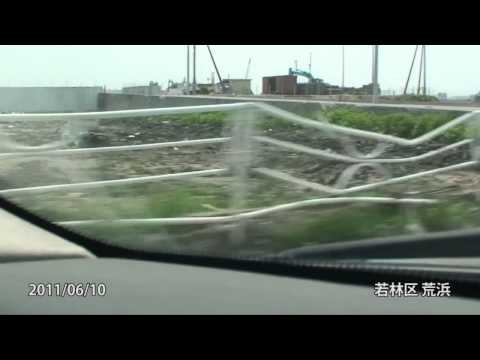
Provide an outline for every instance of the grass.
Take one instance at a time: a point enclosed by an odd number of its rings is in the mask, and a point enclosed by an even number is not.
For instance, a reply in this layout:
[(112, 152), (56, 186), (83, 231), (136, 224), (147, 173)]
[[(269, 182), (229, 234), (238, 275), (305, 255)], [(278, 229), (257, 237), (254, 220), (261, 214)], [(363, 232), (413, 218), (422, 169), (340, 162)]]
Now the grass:
[[(480, 227), (479, 204), (472, 200), (456, 199), (436, 205), (420, 206), (410, 213), (401, 205), (391, 205), (322, 206), (280, 213), (255, 220), (249, 224), (256, 224), (253, 228), (252, 236), (270, 239), (264, 245), (258, 245), (250, 241), (239, 248), (230, 246), (225, 232), (213, 232), (207, 240), (217, 239), (222, 244), (222, 251), (235, 253), (250, 250), (259, 250), (267, 252), (281, 251), (296, 247), (404, 234), (411, 232), (412, 225), (418, 225), (426, 232), (431, 232)], [(199, 184), (177, 183), (175, 184), (155, 184), (145, 187), (122, 188), (123, 192), (115, 195), (90, 192), (87, 198), (73, 198), (68, 196), (47, 194), (34, 198), (14, 198), (15, 202), (52, 221), (66, 221), (70, 220), (134, 218), (179, 217), (205, 213), (214, 209), (220, 210), (229, 208), (230, 198), (226, 187), (209, 184)], [(161, 250), (170, 250), (181, 244), (187, 249), (201, 240), (195, 236), (176, 241), (175, 236), (205, 228), (203, 225), (195, 226), (124, 226), (96, 225), (75, 228), (80, 232), (98, 239), (108, 241), (112, 239), (127, 246)], [(298, 200), (293, 193), (283, 192), (270, 183), (260, 183), (248, 201), (247, 207), (261, 207)], [(379, 196), (386, 195), (379, 192), (367, 192), (357, 196)], [(171, 240), (148, 242), (151, 237)], [(304, 198), (318, 196), (314, 194)]]
[(168, 115), (169, 120), (178, 122), (182, 124), (188, 125), (205, 124), (210, 124), (214, 125), (217, 124), (222, 126), (227, 124), (231, 113), (225, 112), (208, 112), (204, 113), (195, 113), (179, 115)]
[[(480, 226), (478, 207), (474, 204), (461, 201), (454, 201), (447, 204), (421, 207), (416, 209), (413, 217), (408, 214), (405, 208), (395, 205), (369, 205), (334, 208), (329, 210), (323, 207), (295, 212), (277, 214), (275, 218), (265, 218), (250, 222), (247, 240), (243, 245), (230, 244), (228, 232), (218, 230), (206, 236), (182, 236), (190, 232), (205, 229), (205, 226), (135, 226), (131, 227), (99, 226), (92, 226), (79, 229), (85, 234), (108, 241), (113, 240), (128, 247), (136, 247), (152, 250), (172, 251), (181, 247), (181, 251), (196, 253), (201, 242), (216, 240), (215, 247), (207, 246), (202, 250), (209, 254), (228, 255), (234, 256), (254, 252), (269, 254), (298, 247), (399, 235), (412, 233), (412, 225), (417, 225), (426, 232), (443, 231), (476, 227)], [(275, 225), (260, 225), (257, 223), (273, 221)], [(163, 237), (163, 240), (148, 242), (151, 237), (159, 239)], [(259, 239), (268, 240), (258, 244)]]
[(406, 208), (396, 205), (355, 206), (342, 208), (320, 217), (310, 215), (275, 232), (275, 249), (281, 250), (299, 246), (366, 239), (371, 238), (406, 234), (410, 233), (413, 226), (419, 227), (426, 232), (434, 232), (480, 227), (480, 216), (478, 204), (463, 200), (456, 200), (440, 204), (419, 207), (409, 214)]
[[(34, 195), (18, 195), (10, 197), (11, 200), (28, 209), (35, 212), (52, 221), (60, 221), (121, 218), (164, 218), (188, 216), (200, 213), (228, 211), (231, 206), (232, 197), (231, 193), (232, 185), (230, 180), (217, 180), (213, 179), (202, 183), (178, 181), (165, 181), (160, 183), (142, 184), (132, 184), (120, 187), (91, 189), (85, 194), (80, 193), (56, 192)], [(270, 206), (290, 201), (298, 200), (308, 197), (301, 192), (291, 191), (283, 184), (268, 179), (256, 178), (254, 184), (250, 184), (246, 201), (245, 208), (254, 208)]]

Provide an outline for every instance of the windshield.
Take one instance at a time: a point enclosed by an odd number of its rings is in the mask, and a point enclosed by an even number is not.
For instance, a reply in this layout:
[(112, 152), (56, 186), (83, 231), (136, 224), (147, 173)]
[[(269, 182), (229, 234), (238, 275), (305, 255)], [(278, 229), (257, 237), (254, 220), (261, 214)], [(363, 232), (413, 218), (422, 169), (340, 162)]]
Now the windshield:
[[(139, 46), (135, 66), (141, 67), (136, 84), (126, 72), (105, 73), (93, 86), (78, 86), (89, 81), (93, 72), (82, 59), (98, 56), (99, 68), (110, 66), (113, 56), (130, 57), (131, 46), (4, 46), (3, 53), (14, 58), (54, 56), (45, 70), (37, 63), (37, 80), (27, 80), (20, 64), (10, 63), (11, 85), (0, 87), (0, 196), (48, 220), (99, 241), (123, 247), (148, 251), (235, 257), (262, 257), (282, 254), (290, 250), (394, 236), (424, 234), (480, 227), (478, 193), (480, 186), (478, 167), (480, 126), (478, 96), (450, 97), (446, 93), (459, 87), (460, 79), (441, 79), (442, 53), (448, 53), (449, 46), (293, 46), (299, 56), (305, 53), (319, 63), (305, 66), (293, 61), (290, 47), (271, 46), (272, 55), (256, 46)], [(403, 54), (402, 67), (383, 61), (380, 76), (378, 68), (382, 54)], [(363, 54), (363, 67), (348, 61), (348, 52)], [(160, 57), (168, 66), (160, 71), (147, 55)], [(479, 46), (463, 46), (465, 51), (480, 54)], [(66, 73), (55, 72), (55, 61), (59, 61)], [(283, 54), (275, 66), (269, 67), (275, 54)], [(332, 60), (315, 59), (326, 50)], [(465, 83), (462, 94), (474, 93)], [(321, 60), (339, 65), (322, 67)], [(131, 64), (114, 64), (125, 71)], [(244, 64), (240, 68), (238, 54), (242, 53)], [(351, 84), (344, 75), (351, 71)], [(426, 57), (431, 47), (434, 56)], [(427, 64), (435, 70), (427, 73)]]

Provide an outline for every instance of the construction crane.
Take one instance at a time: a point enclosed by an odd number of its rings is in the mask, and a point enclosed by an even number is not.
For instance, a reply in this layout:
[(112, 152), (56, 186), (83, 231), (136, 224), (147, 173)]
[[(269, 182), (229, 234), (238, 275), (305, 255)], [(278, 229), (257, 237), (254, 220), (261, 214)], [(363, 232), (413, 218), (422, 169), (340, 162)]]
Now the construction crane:
[(211, 49), (209, 45), (207, 45), (208, 50), (213, 64), (216, 72), (219, 79), (220, 85), (222, 89), (222, 93), (228, 93), (230, 89), (230, 86), (228, 81), (222, 80), (222, 78), (219, 71), (213, 56)]
[(251, 62), (251, 58), (249, 58), (249, 59), (246, 72), (245, 79), (249, 79), (250, 70)]
[(314, 78), (314, 76), (309, 72), (302, 70), (289, 68), (289, 75), (293, 75), (300, 76), (304, 77), (308, 79), (310, 83), (323, 83), (323, 80)]

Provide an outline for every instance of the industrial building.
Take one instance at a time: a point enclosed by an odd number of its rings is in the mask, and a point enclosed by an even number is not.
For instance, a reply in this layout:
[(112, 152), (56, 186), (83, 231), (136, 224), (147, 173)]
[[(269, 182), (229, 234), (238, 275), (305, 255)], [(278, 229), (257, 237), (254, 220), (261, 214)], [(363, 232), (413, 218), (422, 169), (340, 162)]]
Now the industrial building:
[(298, 73), (307, 74), (309, 81), (305, 83), (297, 83), (298, 77), (291, 74), (296, 72), (291, 70), (290, 71), (290, 75), (286, 75), (263, 77), (262, 95), (332, 95), (341, 94), (364, 95), (370, 95), (374, 89), (372, 84), (365, 85), (359, 88), (349, 87), (342, 87), (326, 83), (320, 79), (315, 79), (307, 72), (298, 71)]
[[(251, 89), (251, 79), (224, 79), (223, 82), (223, 86), (219, 83), (199, 83), (195, 84), (195, 90), (196, 94), (217, 94), (224, 93), (236, 95), (252, 95), (253, 93)], [(224, 91), (223, 88), (227, 90)]]
[(263, 81), (262, 92), (263, 94), (286, 95), (296, 95), (297, 89), (297, 77), (289, 75), (282, 75), (284, 76), (279, 76), (263, 77)]
[(225, 81), (229, 86), (229, 90), (232, 94), (239, 95), (252, 95), (253, 93), (251, 89), (251, 80), (249, 79), (226, 79)]

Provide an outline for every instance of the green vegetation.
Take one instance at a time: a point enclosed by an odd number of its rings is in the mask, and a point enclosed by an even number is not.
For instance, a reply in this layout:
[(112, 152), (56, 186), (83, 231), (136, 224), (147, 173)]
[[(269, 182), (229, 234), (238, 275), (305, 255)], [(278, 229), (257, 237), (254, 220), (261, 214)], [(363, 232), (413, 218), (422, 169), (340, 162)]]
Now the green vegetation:
[[(367, 110), (352, 106), (334, 106), (321, 111), (303, 111), (300, 115), (313, 119), (319, 119), (327, 118), (331, 124), (392, 135), (409, 139), (415, 138), (431, 131), (445, 124), (464, 113), (459, 112), (403, 111), (381, 108)], [(177, 121), (182, 124), (190, 125), (197, 124), (209, 124), (215, 126), (228, 126), (232, 118), (232, 113), (224, 112), (212, 112), (208, 113), (190, 114), (168, 116), (168, 120)], [(257, 120), (257, 125), (260, 130), (279, 129), (285, 130), (298, 128), (298, 126), (290, 122), (267, 115), (261, 115)], [(466, 136), (466, 130), (464, 126), (457, 126), (438, 138), (442, 142), (453, 142), (463, 140)]]
[(121, 188), (89, 190), (88, 194), (76, 193), (62, 193), (62, 192), (42, 194), (35, 196), (19, 196), (11, 197), (13, 201), (52, 221), (84, 220), (130, 218), (148, 218), (185, 216), (208, 211), (212, 208), (225, 209), (229, 200), (227, 190), (221, 186), (178, 183), (170, 183), (157, 183), (140, 186), (136, 185), (129, 185)]
[[(61, 191), (35, 195), (16, 195), (9, 199), (52, 221), (58, 221), (130, 218), (163, 218), (189, 216), (210, 213), (227, 213), (231, 211), (232, 191), (231, 179), (217, 179), (213, 178), (199, 182), (174, 181), (146, 184), (134, 184), (118, 187), (99, 189), (91, 189), (86, 193), (66, 193)], [(288, 191), (288, 185), (263, 178), (256, 178), (254, 184), (250, 184), (249, 193), (245, 206), (249, 208), (255, 208), (271, 206), (291, 201), (296, 201), (309, 198), (308, 194), (298, 191)]]
[(226, 125), (232, 113), (226, 112), (207, 112), (205, 113), (194, 113), (178, 115), (170, 115), (166, 116), (169, 120), (177, 122), (181, 124), (190, 125), (202, 124), (219, 125)]
[[(342, 126), (349, 127), (386, 134), (393, 135), (404, 138), (411, 139), (415, 138), (431, 131), (447, 123), (463, 113), (457, 112), (408, 112), (378, 111), (367, 111), (353, 107), (336, 107), (327, 110), (322, 114), (328, 118), (330, 123)], [(448, 132), (440, 138), (447, 142), (453, 142), (463, 140), (466, 135), (466, 130), (464, 126), (459, 126), (448, 131)]]
[[(203, 241), (217, 241), (215, 252), (238, 254), (243, 252), (256, 251), (268, 253), (304, 246), (403, 234), (419, 231), (431, 232), (480, 227), (480, 213), (479, 204), (473, 200), (459, 198), (434, 205), (426, 205), (411, 209), (398, 205), (359, 205), (321, 206), (279, 213), (248, 221), (248, 233), (252, 239), (238, 247), (228, 242), (228, 230), (211, 230), (205, 237), (190, 234), (207, 229), (214, 229), (213, 225), (164, 226), (155, 224), (130, 226), (108, 225), (80, 226), (75, 230), (98, 239), (117, 242), (124, 245), (159, 250), (171, 250), (183, 246), (182, 251), (194, 251), (195, 247)], [(173, 183), (169, 184), (153, 184), (146, 186), (124, 187), (116, 193), (99, 191), (72, 197), (72, 194), (47, 194), (34, 197), (14, 197), (15, 202), (52, 221), (100, 219), (174, 217), (218, 215), (229, 214), (231, 199), (226, 186), (210, 184)], [(254, 192), (247, 202), (247, 208), (258, 208), (317, 196), (316, 194), (304, 195), (283, 190), (271, 183), (259, 183)], [(386, 196), (379, 192), (366, 192), (357, 196)], [(213, 249), (206, 246), (207, 252)], [(258, 238), (264, 242), (258, 243)]]
[[(168, 226), (155, 225), (117, 226), (105, 225), (83, 226), (75, 229), (80, 232), (98, 239), (109, 241), (129, 247), (137, 247), (153, 250), (177, 250), (194, 252), (200, 249), (208, 254), (230, 255), (234, 256), (252, 252), (270, 254), (300, 247), (338, 242), (359, 240), (421, 232), (431, 232), (473, 228), (480, 226), (480, 213), (477, 204), (458, 200), (451, 203), (420, 207), (409, 214), (409, 210), (399, 205), (368, 205), (333, 207), (321, 207), (277, 214), (273, 216), (252, 220), (247, 223), (247, 241), (239, 245), (232, 244), (229, 240), (229, 230), (216, 228), (212, 225)], [(205, 234), (201, 233), (207, 229), (211, 229)], [(201, 245), (214, 242), (214, 245)]]
[(387, 236), (399, 235), (411, 233), (413, 227), (416, 231), (435, 232), (480, 227), (480, 210), (477, 203), (464, 200), (455, 200), (436, 205), (422, 206), (417, 208), (409, 214), (407, 208), (396, 205), (366, 205), (346, 207), (333, 211), (325, 216), (304, 216), (303, 219), (275, 231), (275, 241), (272, 245), (278, 250), (307, 245), (356, 240)]

